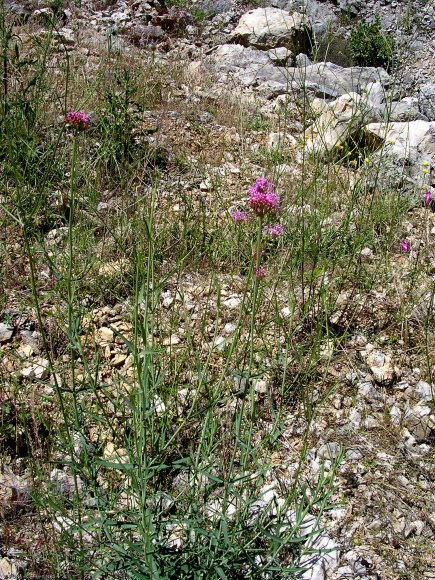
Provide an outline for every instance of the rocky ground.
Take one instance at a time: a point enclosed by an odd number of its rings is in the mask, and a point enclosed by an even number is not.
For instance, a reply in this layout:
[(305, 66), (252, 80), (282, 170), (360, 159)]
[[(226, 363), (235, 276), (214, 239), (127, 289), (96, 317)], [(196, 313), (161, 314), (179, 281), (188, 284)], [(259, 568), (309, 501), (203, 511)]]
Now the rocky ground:
[[(193, 168), (183, 176), (185, 189), (217, 214), (210, 193), (218, 180), (226, 208), (236, 204), (247, 180), (265, 169), (257, 152), (287, 151), (274, 170), (282, 188), (303, 176), (305, 155), (314, 153), (326, 162), (363, 135), (364, 151), (352, 151), (353, 166), (344, 172), (349, 187), (357, 182), (384, 189), (398, 189), (415, 200), (406, 217), (404, 236), (411, 243), (405, 251), (394, 248), (391, 267), (383, 284), (367, 293), (341, 289), (330, 317), (331, 326), (348, 329), (346, 341), (327, 341), (315, 371), (319, 382), (317, 414), (310, 424), (299, 410), (289, 411), (281, 437), (283, 444), (275, 456), (257, 508), (267, 509), (273, 499), (278, 505), (295, 473), (305, 431), (309, 432), (305, 478), (316, 478), (323, 463), (327, 471), (341, 457), (332, 498), (337, 506), (323, 517), (326, 531), (315, 539), (314, 546), (328, 549), (300, 579), (434, 579), (433, 446), (435, 216), (433, 202), (422, 203), (421, 190), (434, 194), (435, 151), (435, 7), (429, 2), (339, 0), (335, 2), (277, 0), (254, 5), (230, 0), (205, 0), (172, 6), (159, 0), (119, 2), (84, 2), (61, 9), (55, 37), (60, 53), (86, 61), (91, 75), (98, 65), (102, 48), (156, 63), (174, 63), (184, 74), (166, 80), (169, 97), (164, 112), (151, 111), (141, 119), (149, 140), (171, 152), (184, 150)], [(4, 283), (5, 297), (0, 325), (1, 371), (3, 416), (7, 416), (12, 397), (7, 381), (10, 376), (27, 385), (33, 398), (50, 391), (50, 371), (34, 310), (23, 308), (20, 288), (9, 280)], [(0, 578), (26, 577), (28, 568), (19, 551), (32, 541), (25, 518), (12, 521), (18, 509), (27, 512), (31, 484), (23, 468), (22, 434), (14, 433), (15, 451), (10, 448), (11, 435), (5, 438), (0, 483), (1, 546)], [(345, 40), (356, 22), (372, 18), (378, 11), (383, 26), (395, 35), (400, 62), (396, 69), (349, 66), (331, 40), (332, 62), (316, 59), (312, 38), (325, 38), (332, 28)], [(131, 338), (132, 325), (128, 301), (93, 308), (87, 326), (102, 356), (99, 379), (122, 385), (132, 377), (132, 356), (113, 328)], [(216, 309), (216, 297), (208, 293), (209, 275), (198, 270), (182, 280), (172, 277), (159, 298), (167, 317), (162, 322), (161, 346), (174, 347), (185, 341), (183, 324), (174, 328), (171, 312), (184, 310), (199, 327), (204, 312)], [(223, 317), (218, 328), (211, 328), (207, 337), (219, 348), (234, 333), (243, 296), (239, 277), (219, 272)], [(8, 0), (6, 4), (19, 34), (43, 38), (47, 6)], [(1, 237), (7, 251), (3, 266), (6, 273), (26, 260), (9, 230)], [(253, 126), (242, 135), (237, 123), (237, 103), (241, 103), (258, 122), (267, 120), (265, 128)], [(171, 173), (162, 178), (167, 203), (176, 215), (180, 208)], [(382, 269), (382, 256), (364, 247), (360, 258), (370, 272)], [(99, 277), (123, 273), (123, 258), (101, 261)], [(114, 194), (100, 200), (100, 216), (115, 215), (121, 202)], [(429, 274), (408, 288), (406, 280), (420, 258)], [(58, 227), (47, 233), (47, 243), (60, 248), (66, 232)], [(255, 388), (258, 401), (268, 400), (271, 388), (266, 381), (259, 381)], [(283, 292), (276, 305), (284, 322), (291, 315)], [(341, 217), (338, 201), (329, 223), (338, 229)], [(113, 443), (104, 441), (105, 458), (114, 454)], [(382, 163), (382, 171), (374, 177), (366, 168)], [(397, 323), (397, 314), (406, 311), (406, 327)], [(205, 173), (194, 169), (199, 158), (205, 160)], [(56, 310), (47, 303), (46, 320)], [(54, 470), (51, 478), (63, 480), (63, 474)], [(298, 219), (299, 206), (287, 208)], [(264, 417), (264, 432), (273, 422)]]

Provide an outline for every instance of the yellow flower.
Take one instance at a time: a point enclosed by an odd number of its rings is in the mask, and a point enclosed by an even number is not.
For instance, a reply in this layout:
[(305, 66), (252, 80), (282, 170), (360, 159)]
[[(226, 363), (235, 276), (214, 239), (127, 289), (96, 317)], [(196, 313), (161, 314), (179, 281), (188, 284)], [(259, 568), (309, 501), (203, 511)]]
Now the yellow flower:
[(427, 161), (423, 161), (422, 164), (422, 166), (427, 167), (429, 164), (429, 162)]

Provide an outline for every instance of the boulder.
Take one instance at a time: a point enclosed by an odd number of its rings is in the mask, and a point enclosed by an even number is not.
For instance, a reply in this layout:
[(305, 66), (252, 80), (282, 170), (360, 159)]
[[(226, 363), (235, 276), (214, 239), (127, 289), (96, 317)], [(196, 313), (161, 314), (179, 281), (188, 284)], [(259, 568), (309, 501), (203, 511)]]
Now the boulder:
[(410, 122), (380, 123), (374, 123), (370, 124), (365, 127), (366, 132), (379, 138), (386, 142), (390, 149), (402, 155), (412, 156), (414, 154), (426, 155), (435, 161), (435, 122), (430, 122), (419, 120)]
[(286, 11), (280, 9), (269, 7), (264, 8), (257, 8), (246, 13), (241, 17), (237, 26), (231, 36), (232, 42), (238, 43), (244, 46), (252, 46), (264, 50), (279, 47), (285, 47), (297, 53), (305, 51), (309, 46), (310, 28), (307, 20), (303, 15), (296, 12), (292, 14)]
[(374, 82), (371, 82), (366, 85), (361, 95), (366, 99), (368, 104), (373, 108), (377, 108), (382, 109), (382, 104), (385, 99), (385, 90), (383, 85), (378, 81)]
[(323, 155), (331, 151), (333, 148), (342, 143), (352, 134), (358, 130), (370, 119), (376, 118), (376, 112), (366, 106), (366, 104), (357, 93), (348, 93), (340, 97), (329, 105), (326, 109), (305, 132), (304, 136), (305, 148), (308, 152)]
[(401, 101), (393, 102), (389, 105), (384, 106), (383, 118), (388, 121), (399, 122), (421, 120), (428, 121), (428, 119), (419, 109), (419, 102), (417, 97), (405, 97)]
[(290, 12), (294, 12), (295, 11), (306, 15), (311, 25), (313, 33), (317, 35), (323, 33), (332, 28), (338, 26), (338, 18), (334, 11), (334, 9), (328, 4), (318, 0), (274, 0), (273, 3), (274, 7), (281, 8)]
[(244, 86), (257, 86), (258, 90), (271, 96), (288, 93), (303, 95), (307, 90), (315, 96), (333, 98), (352, 92), (360, 93), (367, 86), (377, 81), (382, 85), (387, 85), (389, 81), (389, 76), (384, 69), (369, 67), (354, 67), (346, 68), (330, 63), (319, 63), (301, 67), (293, 67), (273, 66), (277, 61), (271, 58), (271, 51), (266, 52), (250, 47), (245, 47), (241, 45), (227, 44), (220, 46), (205, 62), (219, 74), (222, 83), (230, 76)]
[(409, 122), (373, 123), (366, 126), (364, 130), (367, 140), (379, 149), (371, 156), (371, 165), (380, 168), (375, 172), (370, 169), (364, 177), (364, 182), (367, 188), (395, 189), (400, 188), (404, 191), (413, 191), (417, 187), (427, 187), (427, 175), (422, 170), (423, 165), (429, 173), (435, 162), (435, 122), (417, 120)]
[(285, 92), (284, 86), (285, 79), (279, 67), (274, 66), (269, 54), (252, 48), (246, 48), (240, 45), (225, 44), (219, 47), (215, 52), (212, 58), (213, 65), (222, 76), (231, 76), (244, 86), (253, 86), (268, 79), (277, 82), (282, 88), (282, 92)]
[(313, 92), (316, 96), (336, 98), (347, 93), (354, 92), (359, 93), (371, 83), (378, 81), (383, 85), (388, 85), (390, 80), (388, 74), (383, 68), (367, 67), (342, 67), (333, 63), (327, 62), (320, 62), (322, 63), (313, 64), (302, 69), (289, 70), (293, 83), (300, 85), (303, 81), (306, 90)]

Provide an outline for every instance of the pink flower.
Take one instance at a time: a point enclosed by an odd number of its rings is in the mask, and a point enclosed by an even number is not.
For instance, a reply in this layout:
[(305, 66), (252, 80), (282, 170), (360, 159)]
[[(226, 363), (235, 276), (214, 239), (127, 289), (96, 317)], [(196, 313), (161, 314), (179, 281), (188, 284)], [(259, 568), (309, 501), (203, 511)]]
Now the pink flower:
[(266, 274), (266, 270), (265, 266), (254, 267), (255, 276), (259, 279), (263, 279), (264, 278)]
[(249, 196), (249, 205), (254, 212), (261, 217), (268, 213), (275, 213), (279, 211), (280, 207), (280, 197), (275, 191), (275, 187), (273, 183), (268, 181), (263, 177), (256, 179), (255, 183), (250, 188), (248, 192)]
[(266, 226), (263, 231), (264, 233), (268, 234), (273, 237), (278, 237), (283, 234), (284, 228), (281, 224), (276, 224), (272, 226)]
[(88, 114), (83, 111), (71, 111), (66, 114), (65, 119), (68, 124), (73, 128), (77, 130), (83, 130), (87, 129), (90, 125), (90, 118)]
[(249, 219), (249, 217), (246, 211), (239, 210), (235, 210), (231, 212), (230, 213), (230, 214), (235, 223), (238, 224), (247, 222)]
[(432, 200), (432, 195), (431, 191), (427, 191), (425, 194), (425, 204), (429, 206)]
[(402, 252), (406, 253), (410, 251), (411, 245), (410, 241), (406, 240), (400, 242), (400, 248)]

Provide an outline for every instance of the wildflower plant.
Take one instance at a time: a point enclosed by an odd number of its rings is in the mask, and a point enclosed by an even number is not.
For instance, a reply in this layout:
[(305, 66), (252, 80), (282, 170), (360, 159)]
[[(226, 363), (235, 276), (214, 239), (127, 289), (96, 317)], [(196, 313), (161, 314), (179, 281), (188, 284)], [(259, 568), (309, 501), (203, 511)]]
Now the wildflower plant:
[[(243, 208), (230, 212), (231, 217), (238, 227), (245, 223), (250, 222), (254, 223), (256, 232), (252, 238), (251, 261), (250, 276), (248, 276), (248, 286), (252, 284), (250, 308), (250, 324), (248, 346), (249, 352), (247, 366), (241, 372), (249, 381), (249, 403), (247, 407), (249, 411), (249, 427), (246, 431), (243, 445), (245, 449), (250, 449), (252, 445), (253, 428), (256, 409), (255, 400), (254, 379), (255, 373), (254, 366), (254, 346), (257, 323), (257, 314), (261, 300), (259, 293), (260, 281), (267, 277), (267, 269), (263, 261), (265, 256), (264, 247), (266, 237), (277, 238), (284, 232), (283, 226), (276, 222), (277, 215), (281, 212), (281, 200), (274, 183), (263, 177), (258, 177), (248, 190), (248, 196)], [(243, 396), (241, 415), (245, 414), (245, 405), (247, 405), (247, 397)], [(236, 434), (237, 440), (243, 437), (239, 425)], [(231, 460), (231, 466), (236, 458), (234, 454)], [(246, 390), (244, 395), (248, 394)]]
[[(13, 231), (12, 244), (16, 244), (17, 225), (21, 228), (24, 252), (3, 269), (12, 273), (20, 262), (20, 283), (31, 289), (30, 303), (36, 314), (43, 355), (49, 362), (50, 378), (33, 383), (43, 396), (36, 398), (31, 420), (50, 427), (43, 450), (37, 447), (34, 423), (27, 423), (28, 381), (22, 383), (23, 406), (20, 413), (28, 449), (38, 451), (21, 464), (31, 468), (38, 517), (31, 520), (46, 542), (26, 570), (33, 578), (48, 574), (81, 579), (126, 576), (133, 578), (292, 578), (302, 573), (301, 557), (317, 536), (321, 514), (328, 506), (341, 456), (307, 480), (304, 468), (315, 411), (333, 389), (329, 364), (319, 364), (322, 344), (341, 343), (358, 330), (353, 311), (346, 323), (329, 323), (338, 294), (347, 283), (357, 311), (359, 293), (366, 295), (385, 273), (359, 257), (361, 248), (371, 246), (379, 257), (405, 237), (400, 216), (406, 202), (394, 195), (373, 196), (371, 203), (360, 203), (358, 184), (353, 195), (333, 165), (302, 157), (301, 177), (292, 175), (284, 203), (281, 183), (261, 176), (252, 183), (242, 201), (228, 213), (235, 226), (228, 233), (223, 227), (219, 183), (208, 198), (184, 191), (184, 181), (177, 181), (179, 167), (160, 173), (140, 113), (161, 105), (162, 120), (167, 114), (167, 102), (142, 97), (143, 57), (137, 66), (120, 55), (120, 63), (110, 67), (86, 102), (97, 112), (97, 122), (85, 111), (68, 111), (59, 131), (57, 99), (42, 98), (38, 124), (13, 112), (10, 94), (5, 122), (10, 130), (0, 136), (0, 177), (7, 175), (7, 188), (0, 197), (2, 228)], [(61, 220), (63, 238), (54, 249), (48, 236), (40, 242), (33, 226), (49, 192), (60, 188), (66, 211)], [(222, 284), (238, 260), (240, 240), (244, 242), (249, 270), (229, 281), (237, 293), (223, 302)], [(300, 455), (286, 448), (293, 416), (304, 429)], [(80, 74), (66, 82), (64, 102), (70, 102), (83, 87)], [(68, 494), (48, 475), (54, 462), (68, 481)], [(292, 468), (272, 493), (269, 484), (291, 460)], [(102, 212), (94, 202), (116, 200), (117, 211)], [(405, 268), (418, 261), (418, 244), (414, 253), (400, 260)], [(315, 512), (316, 527), (306, 536), (306, 516)], [(433, 197), (419, 190), (429, 219)], [(169, 76), (166, 69), (155, 71), (157, 88)], [(264, 171), (283, 179), (269, 164), (270, 156), (261, 161)], [(177, 296), (172, 306), (161, 299), (168, 288)], [(35, 92), (42, 95), (49, 83), (43, 74)], [(339, 209), (340, 225), (327, 219)], [(11, 401), (21, 388), (12, 381)], [(113, 340), (101, 340), (102, 325)], [(39, 110), (34, 98), (25, 111)], [(410, 243), (404, 239), (402, 252), (410, 252)], [(179, 194), (182, 201), (176, 211), (173, 203)], [(291, 246), (281, 242), (284, 235), (291, 237)], [(78, 82), (75, 93), (67, 88)], [(54, 111), (44, 112), (48, 102)]]
[(263, 243), (264, 235), (273, 238), (277, 238), (283, 234), (284, 228), (282, 224), (278, 223), (268, 223), (276, 220), (276, 216), (281, 212), (281, 202), (279, 193), (277, 193), (275, 185), (272, 181), (268, 181), (265, 177), (258, 177), (248, 190), (248, 198), (245, 204), (247, 209), (237, 209), (230, 212), (233, 221), (238, 225), (252, 221), (257, 222), (257, 234), (252, 253), (253, 261), (253, 271), (257, 279), (263, 279), (266, 274), (266, 266), (260, 263), (264, 254), (263, 249)]

